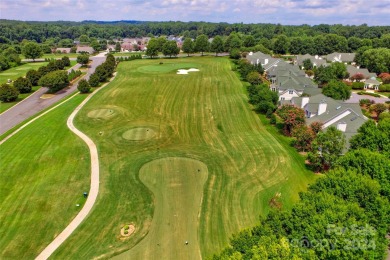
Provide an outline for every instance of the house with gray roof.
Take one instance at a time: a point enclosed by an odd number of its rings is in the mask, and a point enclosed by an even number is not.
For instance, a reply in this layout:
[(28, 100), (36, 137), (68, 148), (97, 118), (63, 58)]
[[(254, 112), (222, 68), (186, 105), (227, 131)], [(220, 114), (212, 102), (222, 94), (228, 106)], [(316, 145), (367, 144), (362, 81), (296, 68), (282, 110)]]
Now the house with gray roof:
[(321, 93), (321, 91), (315, 83), (308, 77), (306, 75), (304, 71), (300, 70), (298, 66), (294, 65), (281, 61), (277, 66), (273, 66), (267, 73), (267, 78), (271, 81), (270, 90), (278, 92), (280, 102), (283, 103), (286, 101), (290, 100), (294, 97), (299, 97), (303, 94), (311, 95), (315, 95)]
[(92, 47), (84, 46), (85, 47), (78, 46), (76, 52), (79, 53), (86, 53), (93, 54), (95, 52), (93, 48)]
[(351, 63), (353, 62), (355, 57), (355, 53), (339, 53), (336, 52), (329, 54), (325, 56), (325, 59), (329, 62), (338, 62), (347, 63)]
[(246, 58), (250, 63), (254, 65), (261, 64), (264, 69), (266, 72), (274, 66), (277, 66), (278, 63), (284, 60), (276, 58), (274, 58), (267, 54), (265, 54), (261, 52), (255, 52), (257, 53), (250, 52), (246, 57)]
[(361, 68), (350, 65), (347, 65), (347, 72), (349, 73), (349, 77), (351, 77), (357, 74), (361, 74), (363, 75), (365, 79), (372, 78), (372, 77), (376, 78), (376, 73), (371, 73), (365, 68)]
[(303, 66), (303, 61), (307, 59), (309, 59), (312, 63), (314, 67), (326, 66), (327, 64), (326, 60), (321, 57), (320, 57), (317, 55), (313, 56), (309, 54), (304, 54), (306, 55), (297, 55), (295, 62), (295, 64), (299, 66), (303, 69), (305, 69)]
[(67, 53), (70, 53), (71, 52), (71, 48), (57, 48), (56, 47), (55, 52)]
[(378, 89), (379, 91), (379, 86), (381, 83), (374, 78), (370, 78), (372, 79), (368, 79), (364, 81), (364, 89), (373, 89), (377, 91)]
[(291, 99), (291, 104), (301, 108), (305, 111), (306, 120), (306, 124), (309, 125), (314, 122), (319, 122), (323, 123), (323, 129), (333, 126), (344, 133), (348, 142), (351, 137), (356, 134), (361, 125), (366, 122), (367, 118), (363, 115), (359, 104), (350, 104), (341, 102), (321, 94), (309, 97), (295, 97)]

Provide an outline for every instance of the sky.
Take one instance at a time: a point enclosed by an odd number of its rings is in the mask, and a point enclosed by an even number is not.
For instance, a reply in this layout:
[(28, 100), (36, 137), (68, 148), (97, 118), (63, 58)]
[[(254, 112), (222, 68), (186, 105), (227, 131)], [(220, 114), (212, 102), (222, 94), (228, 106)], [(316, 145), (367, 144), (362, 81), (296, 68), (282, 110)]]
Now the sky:
[(268, 23), (290, 25), (308, 24), (312, 25), (324, 23), (329, 24), (359, 25), (365, 23), (369, 25), (390, 25), (390, 0), (267, 0), (0, 0), (0, 19), (6, 19), (32, 21), (55, 21), (59, 20), (70, 21), (96, 20), (103, 21), (133, 20), (146, 21), (197, 21), (239, 23)]

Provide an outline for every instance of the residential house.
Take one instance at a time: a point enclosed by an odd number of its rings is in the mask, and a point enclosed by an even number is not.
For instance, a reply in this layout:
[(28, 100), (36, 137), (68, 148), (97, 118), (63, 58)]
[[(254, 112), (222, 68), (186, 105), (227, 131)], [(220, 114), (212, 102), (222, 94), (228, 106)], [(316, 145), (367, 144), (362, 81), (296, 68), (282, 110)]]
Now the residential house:
[(59, 52), (60, 51), (62, 53), (70, 53), (71, 52), (71, 48), (57, 48), (52, 51), (54, 52)]
[(326, 60), (323, 59), (317, 55), (313, 56), (309, 54), (304, 54), (306, 55), (297, 55), (296, 61), (294, 63), (299, 66), (303, 69), (305, 69), (303, 66), (303, 61), (307, 59), (309, 59), (312, 63), (314, 67), (326, 66), (327, 64)]
[(93, 54), (95, 52), (93, 48), (92, 47), (84, 46), (85, 47), (78, 46), (76, 52), (79, 53), (86, 53)]
[(351, 77), (357, 74), (361, 74), (363, 75), (365, 79), (372, 78), (372, 77), (376, 78), (376, 74), (375, 73), (371, 73), (365, 68), (361, 68), (350, 65), (347, 65), (347, 72), (349, 73), (349, 77)]
[(335, 52), (330, 54), (329, 54), (325, 56), (325, 59), (329, 62), (334, 62), (349, 63), (354, 63), (355, 53), (339, 53)]
[(278, 63), (282, 61), (282, 59), (276, 58), (274, 58), (267, 54), (265, 54), (261, 52), (255, 52), (257, 53), (250, 52), (246, 57), (246, 58), (250, 63), (254, 65), (261, 64), (265, 71), (267, 71), (274, 66), (277, 66)]
[(364, 89), (373, 89), (377, 91), (378, 89), (379, 91), (379, 86), (381, 83), (374, 78), (370, 78), (372, 79), (368, 79), (364, 81)]
[(305, 110), (306, 120), (306, 124), (309, 125), (314, 122), (319, 122), (323, 123), (323, 129), (333, 126), (344, 133), (347, 141), (354, 135), (355, 135), (362, 124), (367, 120), (362, 113), (359, 104), (350, 104), (341, 102), (321, 94), (309, 97), (293, 97), (290, 103)]
[(300, 70), (298, 66), (294, 65), (282, 61), (276, 66), (274, 66), (267, 71), (267, 77), (271, 83), (270, 87), (272, 91), (278, 92), (280, 102), (285, 103), (290, 100), (294, 97), (299, 97), (303, 95), (315, 95), (321, 93), (321, 91), (315, 83), (308, 77), (306, 75), (304, 71)]

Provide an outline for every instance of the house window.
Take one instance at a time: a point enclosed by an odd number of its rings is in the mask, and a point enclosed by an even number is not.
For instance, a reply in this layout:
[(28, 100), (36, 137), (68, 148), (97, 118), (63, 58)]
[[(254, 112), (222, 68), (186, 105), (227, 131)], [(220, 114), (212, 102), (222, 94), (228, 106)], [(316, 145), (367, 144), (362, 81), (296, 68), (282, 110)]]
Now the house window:
[(293, 94), (293, 90), (289, 90), (289, 94), (292, 95)]
[(276, 88), (272, 88), (272, 91), (276, 91)]
[(285, 100), (285, 97), (281, 97), (281, 101)]

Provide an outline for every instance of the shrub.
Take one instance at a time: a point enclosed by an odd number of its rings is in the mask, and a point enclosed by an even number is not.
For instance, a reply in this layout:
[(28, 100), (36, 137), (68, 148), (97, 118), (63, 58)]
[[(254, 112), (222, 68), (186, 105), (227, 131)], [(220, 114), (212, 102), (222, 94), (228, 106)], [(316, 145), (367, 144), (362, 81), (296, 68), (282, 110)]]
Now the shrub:
[(390, 92), (390, 84), (381, 84), (379, 87), (379, 91), (382, 92)]
[(357, 92), (358, 95), (367, 95), (375, 97), (381, 97), (381, 95), (373, 93), (362, 91)]
[(354, 82), (351, 84), (352, 88), (352, 89), (363, 90), (364, 88), (364, 83), (362, 82)]
[(29, 79), (21, 77), (20, 77), (14, 81), (14, 87), (21, 93), (27, 93), (31, 92), (32, 88), (32, 85)]
[(83, 79), (81, 80), (79, 81), (81, 82), (79, 82), (77, 87), (81, 94), (82, 93), (89, 93), (91, 89), (91, 88), (87, 80)]
[(361, 99), (360, 98), (359, 103), (361, 106), (366, 105), (371, 105), (371, 100), (369, 99)]
[(32, 86), (38, 86), (38, 82), (41, 76), (41, 75), (38, 71), (34, 70), (29, 70), (26, 75), (26, 78), (31, 82)]
[(3, 102), (10, 102), (14, 101), (18, 98), (19, 92), (14, 86), (7, 84), (3, 84), (0, 88), (0, 100)]
[(270, 124), (274, 124), (272, 125), (276, 124), (277, 120), (276, 122), (276, 118), (275, 114), (272, 114), (270, 117)]
[(70, 66), (71, 65), (69, 57), (65, 56), (63, 57), (61, 58), (63, 59), (61, 59), (65, 67), (68, 66)]
[(93, 73), (90, 77), (89, 79), (89, 83), (91, 87), (96, 87), (98, 86), (100, 82), (99, 77), (97, 74)]

